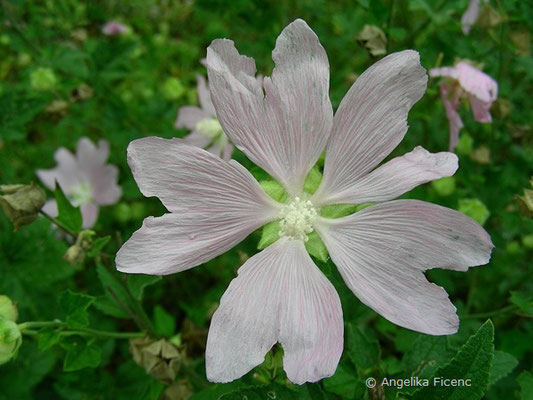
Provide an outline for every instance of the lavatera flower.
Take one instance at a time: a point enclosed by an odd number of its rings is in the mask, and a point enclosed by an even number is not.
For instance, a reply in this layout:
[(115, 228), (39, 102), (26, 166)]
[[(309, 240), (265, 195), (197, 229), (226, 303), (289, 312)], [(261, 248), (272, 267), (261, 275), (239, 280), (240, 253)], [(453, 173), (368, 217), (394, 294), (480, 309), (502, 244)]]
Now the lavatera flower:
[[(37, 170), (36, 174), (45, 186), (54, 191), (56, 180), (73, 206), (80, 206), (84, 230), (93, 227), (97, 219), (100, 206), (115, 204), (120, 198), (122, 193), (121, 188), (117, 183), (118, 177), (118, 168), (113, 165), (105, 164), (109, 154), (109, 143), (105, 140), (99, 140), (97, 147), (87, 138), (82, 138), (78, 141), (76, 156), (64, 148), (59, 148), (54, 156), (57, 163), (57, 167), (47, 170)], [(54, 217), (58, 215), (56, 200), (49, 200), (44, 204), (43, 211)]]
[(430, 77), (444, 77), (449, 79), (441, 83), (440, 88), (441, 96), (446, 112), (446, 116), (449, 121), (449, 150), (452, 151), (457, 146), (460, 129), (464, 126), (458, 110), (462, 100), (468, 98), (470, 103), (475, 121), (482, 123), (489, 123), (493, 121), (489, 111), (498, 94), (498, 84), (488, 75), (468, 63), (462, 61), (453, 67), (432, 68), (429, 72)]
[[(288, 195), (285, 205), (272, 200), (247, 170), (234, 160), (227, 161), (177, 139), (167, 140), (152, 137), (133, 141), (128, 147), (128, 160), (143, 195), (159, 197), (170, 213), (145, 219), (142, 227), (121, 247), (116, 260), (118, 270), (130, 273), (169, 274), (195, 267), (229, 250), (256, 229), (271, 221), (280, 221), (279, 239), (245, 262), (223, 296), (211, 322), (206, 349), (207, 379), (216, 382), (228, 382), (240, 377), (263, 362), (265, 354), (277, 341), (284, 347), (284, 368), (289, 379), (296, 384), (317, 381), (334, 373), (343, 349), (343, 318), (338, 293), (306, 252), (305, 241), (309, 233), (318, 232), (350, 290), (364, 303), (395, 324), (427, 334), (440, 335), (456, 333), (459, 323), (456, 310), (444, 289), (427, 281), (423, 271), (437, 267), (461, 271), (489, 262), (492, 244), (489, 236), (479, 224), (457, 211), (415, 200), (391, 200), (422, 183), (454, 174), (459, 163), (452, 153), (432, 154), (420, 147), (377, 168), (378, 164), (397, 146), (407, 132), (407, 112), (426, 90), (427, 77), (415, 51), (404, 51), (386, 56), (363, 73), (349, 90), (334, 116), (329, 98), (329, 62), (316, 34), (300, 19), (286, 27), (277, 40), (273, 58), (276, 64), (271, 77), (265, 77), (262, 86), (255, 80), (255, 61), (238, 53), (231, 40), (214, 40), (207, 50), (208, 74), (212, 99), (221, 124), (229, 139), (253, 161), (283, 185)], [(380, 202), (343, 218), (329, 219), (320, 214), (325, 205), (359, 204)], [(326, 152), (322, 183), (313, 194), (304, 192), (304, 180), (325, 148)]]
[(183, 139), (188, 143), (195, 146), (206, 149), (210, 152), (219, 156), (226, 160), (230, 159), (232, 155), (234, 147), (229, 141), (216, 116), (215, 109), (210, 97), (210, 93), (205, 78), (198, 74), (197, 77), (197, 90), (200, 107), (192, 106), (187, 106), (181, 107), (178, 111), (178, 115), (174, 125), (177, 129), (186, 128), (191, 132)]

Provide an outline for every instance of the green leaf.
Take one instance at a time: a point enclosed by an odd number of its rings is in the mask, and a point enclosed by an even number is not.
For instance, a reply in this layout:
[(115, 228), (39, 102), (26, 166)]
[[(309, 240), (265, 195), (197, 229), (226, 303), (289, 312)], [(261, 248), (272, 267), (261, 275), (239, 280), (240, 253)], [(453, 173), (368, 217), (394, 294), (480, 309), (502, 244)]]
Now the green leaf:
[(148, 286), (154, 284), (158, 282), (162, 279), (161, 276), (151, 275), (137, 274), (133, 274), (128, 277), (127, 284), (132, 295), (138, 300), (142, 300), (144, 289)]
[(360, 380), (355, 373), (348, 370), (342, 364), (337, 367), (336, 373), (331, 377), (323, 379), (323, 384), (326, 391), (332, 393), (342, 396), (345, 398), (352, 399), (356, 398), (356, 395), (358, 391), (358, 385), (360, 385)]
[(80, 370), (86, 368), (95, 368), (99, 366), (101, 359), (101, 349), (93, 344), (89, 344), (84, 340), (78, 337), (77, 337), (72, 340), (62, 342), (62, 347), (66, 350), (66, 354), (63, 365), (63, 370), (67, 372)]
[(59, 343), (60, 339), (60, 333), (57, 329), (43, 328), (38, 333), (38, 345), (40, 352), (48, 349)]
[(94, 307), (104, 314), (112, 316), (116, 318), (129, 319), (132, 317), (126, 311), (117, 304), (117, 302), (110, 298), (109, 294), (105, 293), (107, 294), (97, 297), (93, 304)]
[(322, 180), (322, 174), (317, 166), (315, 165), (310, 171), (308, 174), (304, 183), (304, 192), (305, 192), (309, 194), (314, 194), (318, 188)]
[(518, 364), (518, 360), (510, 354), (502, 351), (495, 351), (493, 363), (490, 375), (489, 386), (493, 385), (502, 378), (506, 376), (511, 373)]
[(302, 400), (301, 395), (296, 391), (291, 390), (284, 386), (275, 383), (265, 386), (258, 386), (239, 389), (230, 393), (221, 396), (218, 400), (267, 400), (271, 399), (294, 400)]
[(95, 297), (73, 292), (68, 290), (61, 294), (59, 301), (62, 308), (65, 312), (67, 314), (66, 321), (68, 325), (75, 328), (88, 326), (89, 322), (88, 318), (87, 309), (92, 303), (94, 301)]
[(360, 376), (364, 376), (368, 374), (368, 372), (378, 366), (380, 357), (381, 350), (378, 341), (374, 338), (370, 338), (366, 335), (356, 326), (350, 323), (346, 328), (348, 353), (349, 357), (353, 361), (357, 368)]
[(272, 180), (264, 180), (259, 182), (260, 185), (267, 194), (273, 199), (281, 203), (285, 202), (287, 200), (288, 196), (285, 190), (281, 184), (276, 181)]
[(517, 381), (520, 386), (521, 392), (520, 390), (521, 395), (520, 400), (533, 400), (533, 373), (525, 371), (518, 376)]
[(311, 232), (313, 233), (308, 234), (308, 240), (309, 241), (305, 242), (305, 246), (310, 255), (314, 257), (323, 262), (328, 262), (328, 252), (326, 247), (320, 237), (316, 232)]
[(176, 322), (175, 318), (160, 306), (156, 305), (154, 308), (154, 323), (156, 331), (162, 335), (166, 337), (170, 337), (174, 334), (176, 327)]
[(484, 225), (490, 215), (490, 212), (486, 206), (478, 199), (460, 199), (459, 201), (458, 210), (473, 219), (481, 225)]
[(529, 293), (513, 291), (511, 294), (510, 301), (514, 304), (519, 307), (522, 312), (533, 315), (533, 293)]
[(57, 220), (67, 227), (67, 228), (76, 233), (79, 233), (82, 228), (82, 217), (81, 212), (79, 207), (74, 207), (67, 198), (64, 193), (58, 182), (56, 182), (54, 194), (58, 209), (58, 215)]
[(110, 299), (122, 309), (125, 307), (131, 309), (130, 300), (129, 294), (123, 284), (119, 280), (119, 278), (113, 275), (107, 268), (100, 264), (97, 264), (97, 274), (103, 287)]
[(279, 221), (275, 220), (267, 224), (263, 227), (262, 234), (261, 238), (258, 244), (258, 249), (261, 250), (267, 247), (279, 239), (279, 234), (280, 228)]
[(88, 256), (92, 258), (96, 257), (100, 254), (102, 250), (107, 244), (111, 238), (111, 236), (107, 235), (109, 236), (100, 237), (94, 240), (91, 247), (87, 253)]
[(448, 343), (447, 337), (443, 336), (436, 336), (420, 335), (413, 343), (411, 348), (405, 354), (402, 360), (402, 368), (413, 376), (417, 376), (421, 378), (429, 378), (434, 374), (438, 367), (451, 359), (453, 353)]
[(442, 367), (438, 368), (434, 376), (435, 378), (439, 378), (441, 382), (446, 379), (459, 379), (470, 380), (470, 386), (463, 385), (459, 386), (443, 385), (436, 383), (431, 379), (431, 385), (421, 388), (410, 395), (404, 395), (405, 398), (422, 400), (431, 399), (462, 400), (479, 400), (484, 396), (489, 382), (490, 372), (494, 355), (494, 347), (493, 343), (494, 335), (494, 327), (491, 321), (489, 320), (479, 328), (477, 332), (469, 338), (466, 344), (461, 347), (451, 362)]

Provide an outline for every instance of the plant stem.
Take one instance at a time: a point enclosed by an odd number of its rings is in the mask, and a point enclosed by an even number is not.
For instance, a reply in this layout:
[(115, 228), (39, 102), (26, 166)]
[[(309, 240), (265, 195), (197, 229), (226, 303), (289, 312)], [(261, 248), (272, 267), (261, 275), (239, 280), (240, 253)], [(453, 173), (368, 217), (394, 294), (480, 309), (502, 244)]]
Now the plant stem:
[(86, 336), (91, 336), (101, 338), (130, 339), (128, 338), (140, 338), (146, 335), (144, 332), (123, 332), (103, 331), (90, 328), (84, 328), (82, 327), (74, 329), (69, 329), (66, 323), (58, 320), (53, 321), (31, 321), (20, 324), (18, 326), (22, 333), (34, 336), (37, 332), (33, 328), (37, 328), (53, 327), (61, 329), (60, 335), (67, 336), (73, 335)]
[(60, 222), (55, 218), (51, 216), (42, 210), (38, 211), (45, 217), (51, 221), (54, 224), (67, 233), (75, 238), (78, 235)]
[(470, 319), (479, 318), (483, 319), (485, 318), (489, 318), (514, 311), (518, 309), (519, 308), (515, 305), (510, 305), (497, 310), (496, 310), (488, 312), (482, 313), (469, 314), (463, 317), (465, 319)]

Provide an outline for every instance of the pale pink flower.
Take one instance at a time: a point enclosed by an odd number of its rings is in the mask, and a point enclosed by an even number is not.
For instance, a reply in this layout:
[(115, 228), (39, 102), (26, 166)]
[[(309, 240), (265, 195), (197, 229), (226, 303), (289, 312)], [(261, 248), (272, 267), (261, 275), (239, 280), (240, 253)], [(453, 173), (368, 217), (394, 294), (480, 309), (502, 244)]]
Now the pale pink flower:
[[(143, 138), (130, 143), (127, 156), (135, 178), (144, 196), (158, 196), (171, 213), (147, 219), (119, 251), (116, 260), (118, 270), (130, 273), (167, 274), (184, 271), (221, 255), (267, 222), (280, 221), (279, 240), (247, 260), (229, 286), (213, 316), (207, 341), (206, 368), (209, 381), (228, 382), (240, 377), (263, 362), (265, 355), (277, 341), (284, 347), (284, 368), (290, 381), (299, 384), (316, 381), (335, 373), (343, 347), (343, 322), (341, 306), (336, 290), (312, 260), (305, 248), (306, 236), (314, 230), (320, 235), (347, 285), (361, 301), (397, 325), (436, 336), (457, 332), (459, 322), (455, 309), (444, 289), (427, 281), (423, 271), (437, 267), (460, 271), (489, 262), (492, 244), (489, 236), (479, 224), (457, 211), (417, 200), (391, 200), (423, 183), (455, 173), (459, 163), (453, 153), (432, 154), (420, 147), (378, 166), (405, 137), (408, 111), (426, 90), (427, 76), (415, 51), (408, 50), (386, 56), (360, 75), (342, 101), (334, 117), (329, 97), (329, 62), (316, 34), (300, 19), (286, 27), (277, 39), (273, 57), (276, 67), (261, 85), (254, 77), (256, 69), (253, 59), (240, 55), (231, 40), (214, 40), (208, 49), (207, 58), (211, 97), (221, 124), (228, 137), (245, 155), (282, 184), (290, 197), (285, 205), (272, 200), (248, 171), (235, 160), (226, 161), (178, 139)], [(343, 218), (329, 219), (320, 215), (323, 206), (338, 204), (358, 204), (385, 201)], [(325, 148), (326, 156), (322, 183), (313, 195), (303, 192), (305, 178)]]
[(468, 98), (471, 106), (475, 121), (483, 123), (489, 123), (493, 121), (489, 111), (493, 102), (497, 99), (498, 89), (498, 84), (488, 75), (469, 64), (465, 62), (460, 62), (454, 67), (444, 67), (431, 69), (428, 74), (432, 77), (446, 77), (451, 79), (440, 84), (441, 95), (449, 124), (450, 139), (449, 150), (452, 151), (458, 143), (458, 135), (463, 123), (457, 111), (462, 100)]
[[(118, 175), (118, 168), (113, 165), (105, 164), (109, 154), (109, 143), (105, 140), (100, 140), (97, 147), (87, 138), (82, 138), (78, 141), (76, 156), (64, 148), (59, 148), (54, 156), (57, 163), (57, 167), (47, 170), (37, 170), (36, 174), (45, 186), (54, 191), (56, 180), (73, 206), (80, 206), (83, 220), (83, 229), (91, 228), (96, 222), (99, 211), (99, 206), (115, 204), (121, 197), (121, 187), (117, 185)], [(48, 200), (42, 210), (54, 217), (58, 215), (56, 200)]]
[(128, 27), (125, 25), (116, 21), (108, 21), (102, 28), (102, 33), (109, 36), (120, 35), (124, 34), (128, 31)]
[(218, 120), (216, 114), (204, 76), (197, 74), (197, 90), (200, 107), (192, 106), (184, 106), (179, 109), (177, 118), (175, 122), (175, 127), (179, 129), (184, 128), (188, 129), (191, 133), (184, 138), (187, 143), (202, 148), (206, 149), (210, 152), (219, 156), (226, 160), (230, 159), (232, 155), (234, 147), (229, 141)]
[(461, 21), (462, 30), (465, 35), (469, 34), (472, 26), (474, 25), (478, 18), (480, 13), (481, 0), (470, 0), (467, 8), (462, 16)]

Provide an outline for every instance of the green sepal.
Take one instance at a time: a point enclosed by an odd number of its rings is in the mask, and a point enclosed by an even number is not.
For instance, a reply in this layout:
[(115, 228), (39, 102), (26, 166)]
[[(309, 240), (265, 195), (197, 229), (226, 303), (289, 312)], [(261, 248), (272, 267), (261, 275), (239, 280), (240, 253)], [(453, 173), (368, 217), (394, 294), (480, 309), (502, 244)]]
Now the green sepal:
[(267, 194), (273, 199), (278, 202), (283, 203), (288, 199), (288, 195), (282, 185), (276, 181), (272, 180), (264, 180), (259, 182), (260, 185)]
[(326, 247), (319, 235), (315, 232), (311, 232), (313, 233), (308, 234), (308, 240), (305, 244), (306, 249), (310, 255), (323, 262), (327, 262), (329, 255)]
[(366, 203), (361, 205), (345, 204), (337, 204), (325, 206), (320, 209), (320, 215), (323, 217), (335, 219), (347, 216), (359, 211), (363, 210), (363, 209), (373, 205), (373, 203)]
[(308, 174), (304, 183), (304, 192), (305, 192), (309, 194), (314, 194), (318, 188), (322, 180), (322, 174), (317, 166), (315, 165), (310, 171)]
[(263, 227), (262, 234), (261, 238), (258, 244), (258, 249), (261, 250), (272, 244), (279, 239), (279, 234), (280, 228), (279, 221), (275, 220), (267, 224)]
[(82, 217), (81, 212), (79, 207), (74, 207), (65, 195), (62, 189), (56, 180), (54, 195), (57, 205), (58, 211), (58, 215), (57, 220), (67, 227), (67, 228), (76, 233), (79, 233), (82, 228)]

